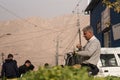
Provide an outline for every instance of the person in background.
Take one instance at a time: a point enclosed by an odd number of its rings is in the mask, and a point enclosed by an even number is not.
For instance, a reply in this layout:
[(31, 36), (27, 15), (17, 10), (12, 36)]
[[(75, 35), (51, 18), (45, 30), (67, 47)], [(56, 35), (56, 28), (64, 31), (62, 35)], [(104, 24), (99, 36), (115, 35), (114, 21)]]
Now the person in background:
[[(83, 28), (83, 31), (82, 29), (84, 37), (87, 41), (86, 45), (83, 47), (82, 51), (78, 51), (75, 53), (77, 53), (81, 56), (83, 57), (83, 61), (81, 65), (82, 66), (86, 66), (90, 68), (90, 74), (92, 75), (96, 75), (99, 71), (98, 67), (97, 66), (98, 60), (100, 59), (101, 47), (99, 40), (94, 36), (92, 27), (90, 26), (86, 26), (88, 27)], [(79, 49), (81, 49), (81, 45), (79, 43), (76, 47)]]
[(19, 73), (17, 65), (17, 61), (15, 60), (13, 60), (13, 55), (12, 54), (8, 54), (8, 57), (5, 61), (2, 66), (1, 77), (3, 78), (7, 78), (9, 80), (15, 79), (19, 77)]
[(44, 65), (45, 68), (48, 68), (49, 66), (48, 62), (47, 64), (46, 62)]
[(35, 65), (31, 64), (30, 60), (26, 60), (24, 64), (23, 65), (19, 67), (19, 75), (20, 77), (23, 73), (24, 74), (29, 71), (34, 69), (34, 66)]

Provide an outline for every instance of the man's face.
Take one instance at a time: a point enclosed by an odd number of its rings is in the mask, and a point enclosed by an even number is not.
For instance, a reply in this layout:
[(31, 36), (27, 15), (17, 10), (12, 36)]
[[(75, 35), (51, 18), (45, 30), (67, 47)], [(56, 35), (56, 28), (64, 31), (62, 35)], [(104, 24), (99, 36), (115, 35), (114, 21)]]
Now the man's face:
[(25, 64), (27, 68), (28, 67), (30, 66), (30, 63), (27, 63)]
[(92, 34), (92, 32), (88, 31), (83, 31), (83, 35), (86, 40), (89, 40), (91, 38)]

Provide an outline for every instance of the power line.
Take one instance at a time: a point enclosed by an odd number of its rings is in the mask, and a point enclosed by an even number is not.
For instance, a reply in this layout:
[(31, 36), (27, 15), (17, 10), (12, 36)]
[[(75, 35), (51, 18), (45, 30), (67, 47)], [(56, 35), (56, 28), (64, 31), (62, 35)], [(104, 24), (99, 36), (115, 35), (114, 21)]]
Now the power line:
[[(37, 33), (45, 31), (48, 31), (46, 30), (38, 30), (36, 31), (32, 31), (23, 33), (15, 34), (11, 34), (14, 35), (24, 35), (28, 34)], [(58, 32), (60, 31), (55, 31)]]
[[(68, 34), (62, 37), (64, 40), (65, 42), (65, 38), (66, 39), (68, 39), (66, 38), (71, 36), (68, 32)], [(73, 26), (73, 28), (74, 28), (74, 27)], [(73, 29), (72, 28), (72, 30), (73, 30)], [(71, 30), (71, 32), (72, 32), (72, 31)], [(74, 31), (73, 32), (74, 34)]]
[[(0, 6), (2, 9), (6, 10), (7, 12), (15, 16), (14, 16), (19, 18), (22, 19), (22, 18), (13, 12), (8, 9), (4, 7), (1, 4)], [(25, 21), (35, 26), (37, 26), (36, 24), (34, 24), (26, 20)], [(28, 33), (36, 33), (36, 32), (39, 32), (43, 30), (40, 30), (40, 31), (35, 31), (35, 32), (33, 31), (33, 32), (28, 32)], [(44, 30), (51, 30), (51, 29), (44, 29)], [(69, 21), (67, 23), (69, 23), (69, 22), (71, 19), (69, 19)], [(23, 33), (23, 35), (27, 33)], [(65, 30), (62, 30), (65, 31)], [(70, 17), (71, 18), (71, 17)], [(73, 18), (73, 17), (72, 17)], [(66, 24), (67, 25), (67, 24)], [(43, 27), (42, 27), (43, 28)], [(53, 30), (53, 29), (52, 29)], [(62, 32), (61, 32), (62, 33)], [(22, 34), (21, 35), (22, 35)]]
[(70, 49), (74, 43), (77, 37), (78, 33), (76, 33), (76, 34), (71, 42), (66, 49), (66, 51), (67, 53), (69, 49), (70, 51)]
[[(39, 30), (35, 31), (32, 31), (23, 33), (17, 34), (11, 34), (14, 35), (25, 35), (31, 33), (32, 34), (33, 33), (37, 33), (45, 31), (48, 31), (46, 30)], [(61, 32), (61, 33), (70, 29), (74, 28), (74, 26), (70, 27), (66, 27), (66, 29), (56, 30), (56, 32)], [(48, 30), (49, 30), (49, 29), (48, 28)]]
[[(68, 29), (66, 28), (68, 27), (64, 28), (62, 32), (57, 35), (59, 36), (66, 30), (64, 29)], [(74, 15), (72, 15), (72, 19), (68, 19), (68, 22), (65, 23), (68, 23), (74, 18)], [(66, 26), (68, 24), (64, 25)], [(70, 18), (71, 18), (71, 17), (70, 16)]]
[[(22, 20), (23, 20), (23, 18), (12, 11), (8, 9), (2, 5), (0, 3), (0, 7), (12, 15)], [(34, 27), (38, 27), (38, 25), (31, 22), (29, 22), (29, 21), (24, 19), (24, 21), (34, 26)], [(45, 29), (46, 31), (46, 28), (39, 26), (41, 29)], [(53, 30), (53, 29), (49, 29), (50, 30), (54, 31)], [(48, 29), (47, 29), (47, 30), (48, 30)]]
[[(11, 14), (21, 19), (22, 19), (22, 18), (13, 12), (6, 8), (1, 5), (0, 6), (2, 8)], [(29, 23), (35, 26), (37, 25), (32, 23), (31, 23), (27, 21)], [(32, 33), (36, 33), (34, 32), (29, 32)], [(51, 29), (47, 29), (45, 30), (49, 30)], [(37, 32), (39, 32), (38, 30)], [(69, 18), (69, 20), (70, 20), (70, 19)], [(63, 29), (63, 31), (64, 31), (64, 30)], [(62, 32), (61, 31), (61, 33), (62, 33)], [(24, 34), (24, 33), (23, 32), (23, 34)]]
[(73, 38), (68, 45), (63, 51), (62, 53), (66, 52), (67, 49), (76, 38), (78, 33), (78, 31)]
[(23, 41), (30, 40), (37, 38), (40, 38), (45, 35), (50, 35), (50, 34), (54, 33), (58, 32), (56, 31), (52, 32), (52, 33), (51, 32), (38, 36), (34, 37), (26, 38), (28, 39), (23, 39), (11, 42), (0, 44), (1, 45), (11, 44)]
[[(73, 13), (76, 9), (77, 10), (77, 17), (78, 17), (77, 21), (78, 31), (80, 32), (81, 31), (79, 25), (80, 27), (79, 20), (80, 22), (79, 17), (80, 12), (79, 14), (78, 10), (79, 12), (79, 5), (82, 0), (80, 0), (75, 7), (75, 10), (74, 8)], [(70, 47), (72, 45), (72, 41), (66, 48), (63, 52), (66, 50), (67, 50), (68, 46), (70, 49), (69, 45)], [(79, 37), (81, 40), (81, 33), (80, 35), (79, 33)], [(80, 39), (80, 44), (81, 42), (81, 41)], [(84, 20), (84, 19), (83, 18), (83, 20)], [(77, 35), (76, 34), (76, 36), (77, 36)], [(73, 40), (74, 42), (74, 39)]]
[[(71, 31), (70, 31), (69, 34), (67, 31), (66, 34), (67, 32), (66, 36), (65, 33), (63, 37), (60, 38), (64, 39), (65, 42), (66, 40), (66, 39), (70, 37), (70, 36), (74, 36), (74, 34), (76, 31), (76, 28), (78, 27), (73, 26), (73, 27), (75, 30), (75, 31)], [(64, 44), (64, 42), (62, 40), (63, 43), (61, 44)], [(73, 32), (71, 33), (70, 33), (70, 32)], [(73, 29), (72, 28), (72, 30), (73, 30)], [(70, 40), (70, 39), (69, 38), (69, 40)], [(68, 43), (69, 42), (67, 42), (67, 43)]]
[(56, 47), (56, 65), (60, 64), (58, 63), (59, 61), (59, 35), (57, 36)]
[[(64, 28), (64, 30), (60, 33), (57, 35), (59, 36), (63, 34), (65, 29), (66, 29), (68, 28)], [(72, 17), (73, 19), (74, 17), (74, 13)], [(70, 22), (71, 19), (70, 18), (68, 22)], [(63, 39), (66, 39), (66, 35), (65, 37)], [(73, 28), (76, 28), (74, 25)], [(69, 34), (68, 33), (68, 35), (69, 35)], [(67, 37), (68, 37), (68, 36), (67, 35)], [(64, 41), (65, 41), (66, 40), (64, 40)]]
[[(28, 39), (23, 39), (11, 42), (0, 44), (1, 45), (11, 44), (23, 41), (30, 40), (37, 38), (40, 38), (46, 35), (49, 35), (53, 33), (62, 32), (60, 31), (52, 31), (54, 32), (49, 32), (45, 34), (39, 36), (27, 38)], [(62, 29), (62, 31), (63, 31), (63, 30)]]
[[(67, 50), (70, 46), (70, 43), (69, 46), (68, 45), (65, 49)], [(84, 22), (86, 22), (85, 19), (80, 19)], [(74, 37), (73, 41), (75, 39)], [(62, 51), (65, 52), (65, 51), (66, 50)], [(77, 27), (76, 26), (76, 28), (77, 28)], [(67, 43), (68, 43), (68, 42), (67, 41)]]
[[(60, 31), (53, 31), (55, 32), (50, 32), (43, 35), (37, 36), (38, 37), (33, 37), (26, 39), (15, 41), (16, 42), (23, 41), (36, 38), (39, 38), (43, 36), (52, 34), (53, 33), (62, 32)], [(8, 42), (11, 43), (15, 43), (13, 42)], [(2, 43), (5, 44), (7, 43)], [(67, 30), (69, 30), (68, 28)], [(40, 32), (39, 30), (38, 32)], [(1, 43), (0, 45), (2, 45)], [(62, 29), (62, 31), (63, 31), (63, 30)], [(65, 31), (65, 30), (64, 29), (64, 31)], [(12, 33), (12, 35), (13, 35), (13, 34)]]
[[(11, 11), (3, 6), (3, 5), (0, 4), (0, 7), (9, 13), (18, 18), (22, 19), (23, 18), (19, 16), (12, 11)], [(31, 23), (26, 20), (25, 21), (27, 22), (35, 26), (37, 26), (35, 24)]]
[[(61, 32), (62, 31), (62, 32), (68, 30), (70, 29), (65, 29), (67, 30), (63, 29), (63, 30), (57, 31), (49, 32), (45, 34), (35, 37), (31, 37), (26, 39), (23, 39), (11, 42), (0, 44), (1, 45), (11, 44), (23, 41), (35, 39), (33, 38), (41, 38), (42, 36), (49, 35), (53, 33)], [(70, 27), (68, 28), (72, 29), (74, 27), (72, 25), (72, 28)], [(40, 32), (39, 30), (38, 32)], [(13, 35), (13, 34), (12, 33), (12, 35)], [(22, 35), (23, 35), (23, 34), (22, 33)]]

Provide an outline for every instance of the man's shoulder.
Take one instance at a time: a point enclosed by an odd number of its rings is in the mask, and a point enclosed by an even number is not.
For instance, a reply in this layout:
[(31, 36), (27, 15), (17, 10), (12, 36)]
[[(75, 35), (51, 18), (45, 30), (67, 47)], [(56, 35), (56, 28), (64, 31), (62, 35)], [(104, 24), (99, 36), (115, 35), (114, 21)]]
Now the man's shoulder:
[(90, 41), (90, 43), (100, 43), (100, 42), (96, 37), (94, 40)]
[(23, 65), (19, 66), (19, 68), (24, 68), (25, 66), (26, 65)]
[(17, 61), (15, 60), (12, 61), (16, 64), (17, 64)]
[(29, 68), (32, 70), (34, 69), (34, 65), (31, 64)]
[(19, 65), (19, 70), (25, 70), (26, 69), (25, 65), (21, 65), (20, 67)]
[(90, 44), (95, 44), (93, 45), (101, 46), (100, 42), (96, 37), (94, 40), (90, 41)]

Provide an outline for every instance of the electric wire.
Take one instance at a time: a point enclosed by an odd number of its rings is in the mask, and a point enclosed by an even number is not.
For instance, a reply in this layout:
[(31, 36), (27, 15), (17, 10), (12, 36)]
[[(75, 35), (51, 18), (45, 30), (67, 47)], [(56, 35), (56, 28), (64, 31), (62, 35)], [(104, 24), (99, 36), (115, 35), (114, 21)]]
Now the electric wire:
[[(49, 30), (45, 28), (40, 26), (27, 20), (22, 18), (22, 17), (17, 15), (17, 14), (5, 7), (1, 4), (0, 3), (0, 7), (6, 11), (10, 14), (16, 17), (17, 18), (18, 18), (25, 21), (26, 22), (34, 26), (34, 27), (38, 27), (38, 26), (42, 29), (45, 30), (43, 29), (47, 30)], [(48, 29), (51, 30), (53, 31), (53, 29)]]
[(77, 33), (74, 38), (71, 42), (66, 49), (66, 51), (67, 53), (69, 49), (70, 51), (70, 49), (74, 43), (77, 37), (78, 33)]
[[(21, 41), (31, 40), (36, 38), (40, 38), (46, 35), (50, 35), (50, 34), (56, 33), (60, 31), (53, 31), (53, 32), (48, 32), (48, 33), (39, 36), (31, 37), (30, 38), (25, 38), (26, 39), (16, 40), (17, 41), (7, 42), (7, 43), (2, 43), (2, 44), (0, 44), (2, 46), (2, 45), (7, 45), (7, 44), (14, 44), (18, 42), (21, 42)], [(66, 29), (69, 30), (69, 29)], [(62, 31), (63, 31), (63, 30)], [(61, 32), (61, 31), (60, 32)]]
[(76, 38), (78, 34), (78, 31), (73, 38), (67, 46), (67, 48), (66, 46), (62, 53), (65, 53), (67, 49)]
[[(1, 5), (0, 6), (2, 8), (13, 15), (21, 19), (22, 19), (22, 18), (13, 12), (6, 8)], [(34, 33), (34, 31), (32, 32), (27, 32), (30, 33)], [(39, 31), (35, 31), (38, 32), (43, 31), (41, 30)], [(36, 26), (36, 24), (31, 24), (34, 25)], [(47, 30), (51, 30), (49, 29), (44, 29)], [(27, 33), (23, 33), (23, 35), (25, 34)], [(69, 20), (71, 20), (70, 18)], [(68, 21), (68, 23), (69, 23), (69, 22)], [(63, 29), (63, 31), (64, 31), (64, 30)], [(61, 31), (61, 33), (62, 33), (62, 32)]]
[[(68, 27), (64, 28), (64, 30), (70, 26), (67, 26), (70, 22), (71, 21), (74, 19), (74, 15), (73, 14), (70, 16), (73, 16), (69, 18), (68, 21), (65, 22), (68, 23), (64, 25)], [(60, 35), (64, 32), (62, 32), (58, 35)]]

